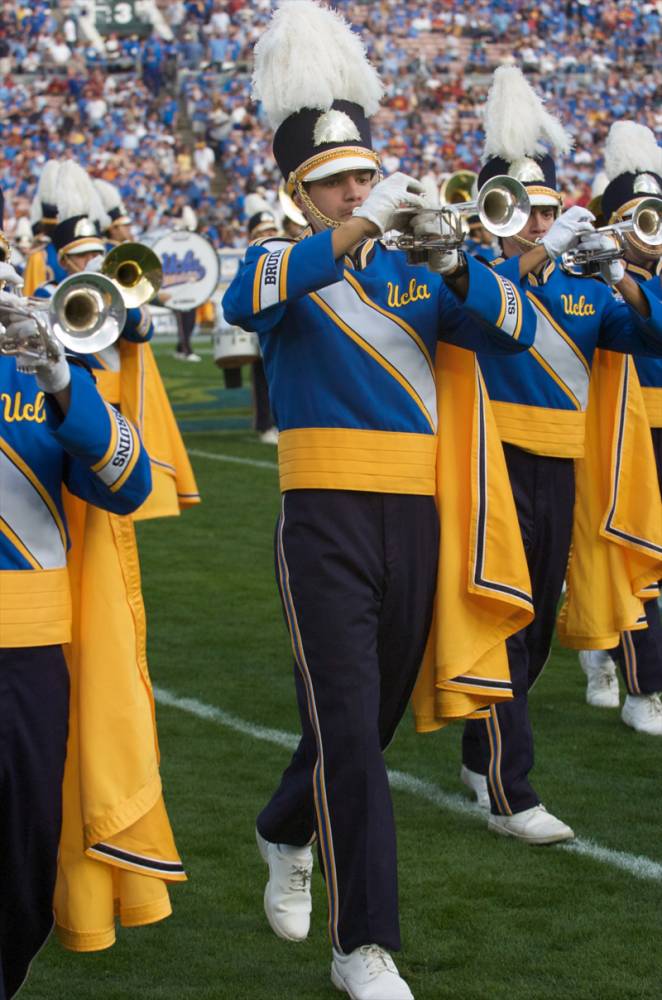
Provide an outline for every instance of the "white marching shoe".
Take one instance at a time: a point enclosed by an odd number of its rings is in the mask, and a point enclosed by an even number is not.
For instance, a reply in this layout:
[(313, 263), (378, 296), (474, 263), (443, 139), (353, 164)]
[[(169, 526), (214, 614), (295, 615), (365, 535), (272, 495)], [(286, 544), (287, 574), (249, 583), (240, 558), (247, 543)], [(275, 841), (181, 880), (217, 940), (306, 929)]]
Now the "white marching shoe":
[(614, 708), (619, 707), (619, 688), (615, 664), (611, 657), (606, 650), (581, 650), (579, 654), (580, 665), (587, 678), (586, 702), (593, 707)]
[(464, 785), (468, 787), (474, 794), (479, 808), (488, 812), (490, 809), (490, 801), (488, 792), (487, 777), (471, 770), (464, 765), (461, 766), (460, 779)]
[(622, 721), (636, 731), (652, 735), (662, 736), (662, 701), (659, 694), (639, 695), (635, 696), (627, 694), (621, 713)]
[(312, 904), (310, 887), (313, 864), (313, 856), (310, 846), (298, 847), (267, 842), (256, 829), (256, 839), (260, 854), (269, 867), (269, 878), (264, 895), (264, 908), (269, 924), (276, 935), (285, 940), (297, 942), (305, 940), (309, 932)]
[(491, 814), (488, 821), (488, 829), (505, 836), (516, 838), (531, 845), (546, 845), (573, 839), (575, 835), (572, 829), (560, 820), (548, 812), (544, 805), (540, 804), (529, 809), (509, 816)]
[(406, 982), (401, 977), (394, 962), (389, 953), (376, 944), (360, 946), (346, 956), (333, 949), (333, 958), (331, 968), (331, 981), (337, 989), (345, 992), (354, 1000), (414, 1000), (413, 995)]

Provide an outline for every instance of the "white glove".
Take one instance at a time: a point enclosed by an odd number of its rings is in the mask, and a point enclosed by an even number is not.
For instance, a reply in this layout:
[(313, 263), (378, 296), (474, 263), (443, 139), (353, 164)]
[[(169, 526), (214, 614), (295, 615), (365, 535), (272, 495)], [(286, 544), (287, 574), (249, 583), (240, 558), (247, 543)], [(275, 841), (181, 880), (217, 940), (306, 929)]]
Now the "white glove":
[(430, 251), (427, 263), (429, 270), (440, 274), (450, 276), (458, 268), (460, 261), (458, 251), (455, 249), (447, 252), (438, 250), (436, 251)]
[(19, 275), (11, 264), (7, 262), (0, 262), (0, 283), (4, 282), (4, 283), (15, 286), (19, 286), (23, 284), (23, 278)]
[[(582, 237), (577, 246), (577, 250), (598, 251), (613, 250), (617, 245), (615, 240), (606, 233), (593, 232), (592, 234)], [(605, 283), (611, 286), (618, 284), (623, 278), (625, 274), (625, 266), (620, 258), (615, 258), (611, 260), (599, 262), (599, 274)]]
[(378, 183), (372, 190), (363, 204), (353, 210), (353, 216), (366, 218), (376, 226), (381, 234), (393, 228), (393, 221), (399, 210), (404, 207), (422, 208), (424, 204), (424, 187), (420, 182), (409, 176), (400, 172), (396, 173)]
[[(433, 214), (428, 210), (441, 208), (438, 196), (432, 196), (428, 193), (425, 198), (425, 205), (423, 209), (415, 214), (410, 221), (409, 225), (415, 236), (419, 238), (437, 238), (441, 236), (455, 236), (454, 230), (443, 216)], [(449, 251), (435, 250), (428, 251), (427, 268), (433, 272), (448, 275), (455, 271), (459, 263), (458, 251), (454, 249)]]
[(20, 350), (21, 341), (28, 349), (30, 340), (39, 338), (39, 329), (38, 324), (47, 324), (46, 317), (32, 318), (23, 318), (16, 318), (6, 326), (7, 336), (17, 340), (19, 345), (19, 352), (16, 356), (16, 369), (24, 374), (34, 374), (38, 387), (46, 393), (53, 394), (60, 392), (69, 385), (71, 378), (69, 365), (66, 360), (63, 346), (52, 334), (49, 338), (55, 348), (56, 358), (36, 359), (28, 354), (21, 355)]
[(578, 206), (574, 206), (559, 216), (541, 241), (549, 258), (553, 260), (561, 256), (575, 245), (583, 233), (590, 233), (594, 231), (591, 223), (595, 221), (595, 216), (588, 209)]

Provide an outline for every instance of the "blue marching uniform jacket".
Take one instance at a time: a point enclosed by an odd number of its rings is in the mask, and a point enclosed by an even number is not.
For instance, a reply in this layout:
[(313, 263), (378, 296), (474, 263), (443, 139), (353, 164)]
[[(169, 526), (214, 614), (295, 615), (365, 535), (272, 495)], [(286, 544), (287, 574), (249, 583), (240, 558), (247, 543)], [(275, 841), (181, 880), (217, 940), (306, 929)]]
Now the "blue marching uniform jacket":
[(70, 604), (65, 555), (69, 542), (61, 492), (62, 485), (78, 497), (119, 515), (131, 512), (145, 500), (151, 489), (150, 463), (136, 430), (120, 413), (101, 398), (88, 371), (78, 365), (71, 364), (71, 403), (64, 419), (54, 399), (40, 391), (34, 378), (17, 371), (14, 357), (0, 357), (0, 647), (56, 644), (70, 641)]
[(463, 304), (437, 273), (407, 264), (405, 254), (368, 239), (353, 256), (334, 259), (331, 230), (295, 242), (273, 237), (251, 245), (222, 302), (227, 322), (259, 333), (273, 410), (280, 433), (279, 454), (281, 489), (322, 488), (433, 495), (437, 422), (434, 355), (439, 338), (461, 347), (503, 355), (524, 351), (532, 344), (536, 317), (514, 283), (468, 257), (469, 291)]
[(512, 358), (505, 364), (497, 364), (485, 353), (480, 353), (480, 363), (502, 440), (534, 453), (559, 457), (582, 457), (584, 449), (585, 416), (593, 355), (596, 348), (647, 357), (662, 356), (662, 301), (645, 285), (641, 285), (652, 313), (647, 320), (623, 302), (617, 300), (608, 286), (597, 280), (572, 276), (552, 262), (545, 266), (539, 278), (531, 274), (519, 281), (519, 257), (494, 263), (495, 271), (518, 285), (534, 309), (536, 317), (535, 343), (530, 351)]

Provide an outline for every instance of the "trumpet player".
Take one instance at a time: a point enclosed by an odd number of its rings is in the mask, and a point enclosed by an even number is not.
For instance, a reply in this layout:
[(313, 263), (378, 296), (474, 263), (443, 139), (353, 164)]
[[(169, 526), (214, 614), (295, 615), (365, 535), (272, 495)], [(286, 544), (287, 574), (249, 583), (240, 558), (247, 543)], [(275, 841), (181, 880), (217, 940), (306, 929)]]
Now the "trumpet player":
[(494, 174), (511, 174), (526, 184), (532, 208), (530, 217), (519, 234), (501, 239), (502, 257), (494, 266), (497, 272), (517, 283), (534, 308), (537, 318), (536, 340), (532, 350), (497, 366), (491, 358), (480, 356), (480, 363), (501, 435), (529, 567), (535, 611), (535, 621), (506, 641), (515, 698), (490, 707), (489, 719), (468, 721), (464, 730), (462, 779), (490, 811), (488, 828), (530, 844), (546, 844), (573, 838), (572, 828), (546, 810), (528, 777), (533, 765), (533, 737), (528, 712), (528, 693), (547, 661), (570, 550), (575, 494), (574, 460), (583, 457), (589, 380), (596, 347), (624, 353), (662, 356), (662, 303), (649, 289), (623, 277), (621, 265), (606, 267), (604, 277), (632, 299), (633, 307), (616, 301), (608, 284), (569, 275), (559, 265), (559, 259), (592, 229), (592, 213), (576, 206), (561, 214), (562, 193), (558, 190), (553, 157), (543, 149), (545, 140), (557, 154), (568, 150), (570, 142), (560, 122), (553, 118), (516, 67), (500, 67), (495, 74), (486, 105), (486, 139), (484, 164), (478, 179), (479, 190)]
[(530, 346), (532, 313), (516, 291), (481, 264), (456, 252), (436, 260), (438, 272), (410, 266), (403, 253), (388, 251), (378, 239), (392, 227), (401, 205), (423, 209), (422, 183), (399, 173), (378, 182), (379, 160), (371, 145), (369, 117), (377, 111), (383, 88), (356, 35), (339, 15), (309, 0), (281, 5), (255, 48), (255, 96), (262, 101), (274, 130), (274, 156), (296, 203), (311, 227), (311, 235), (296, 242), (279, 236), (252, 243), (222, 302), (227, 322), (259, 334), (279, 438), (282, 509), (277, 528), (277, 577), (292, 641), (303, 737), (279, 786), (256, 820), (258, 849), (270, 872), (263, 905), (272, 931), (287, 942), (306, 939), (310, 927), (312, 843), (318, 837), (328, 893), (332, 983), (355, 1000), (411, 1000), (412, 994), (388, 952), (400, 947), (395, 832), (388, 780), (382, 753), (402, 717), (417, 674), (429, 627), (436, 581), (438, 524), (434, 500), (437, 417), (433, 359), (438, 339), (507, 354)]
[[(19, 306), (26, 301), (5, 292), (0, 293), (0, 616), (0, 956), (0, 997), (7, 1000), (15, 995), (27, 975), (29, 965), (50, 933), (53, 921), (53, 899), (62, 814), (62, 785), (69, 712), (69, 679), (62, 646), (72, 640), (72, 596), (66, 564), (70, 528), (63, 498), (64, 488), (91, 505), (117, 515), (127, 515), (144, 502), (151, 489), (150, 462), (137, 430), (119, 411), (104, 402), (89, 371), (69, 356), (52, 334), (46, 315), (28, 314)], [(0, 264), (0, 280), (15, 288), (21, 281), (9, 264)], [(100, 585), (98, 568), (89, 585)]]
[[(656, 598), (652, 596), (644, 603), (647, 628), (623, 631), (619, 646), (611, 650), (587, 650), (580, 653), (580, 661), (587, 677), (586, 702), (599, 707), (619, 707), (620, 700), (614, 658), (618, 664), (626, 689), (626, 695), (621, 712), (622, 721), (631, 728), (650, 735), (662, 736), (662, 624)], [(608, 223), (619, 225), (630, 218), (643, 199), (652, 196), (662, 199), (662, 152), (650, 128), (631, 121), (620, 121), (613, 124), (607, 137), (605, 151), (605, 171), (609, 182), (602, 194), (601, 209)], [(661, 296), (660, 272), (662, 268), (662, 226), (656, 243), (646, 243), (634, 233), (624, 234), (624, 259), (613, 264), (616, 274), (622, 272), (657, 296)], [(662, 489), (662, 358), (637, 355), (635, 362), (650, 427), (659, 485)], [(609, 236), (595, 234), (590, 245), (607, 250), (614, 245)]]

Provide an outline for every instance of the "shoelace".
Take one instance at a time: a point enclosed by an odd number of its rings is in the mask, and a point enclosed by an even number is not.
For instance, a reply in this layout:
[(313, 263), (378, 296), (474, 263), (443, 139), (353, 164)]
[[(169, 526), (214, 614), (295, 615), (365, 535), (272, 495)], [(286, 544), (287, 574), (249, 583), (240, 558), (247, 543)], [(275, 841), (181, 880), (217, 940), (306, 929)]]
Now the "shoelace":
[(301, 865), (293, 865), (289, 874), (289, 889), (293, 892), (305, 892), (311, 880), (311, 870), (309, 866)]
[(649, 699), (650, 713), (652, 715), (658, 715), (662, 716), (662, 700), (659, 694), (656, 693), (651, 695)]
[(367, 970), (370, 976), (375, 976), (385, 971), (397, 974), (396, 968), (389, 954), (377, 945), (364, 945), (359, 948), (360, 954), (365, 957)]

